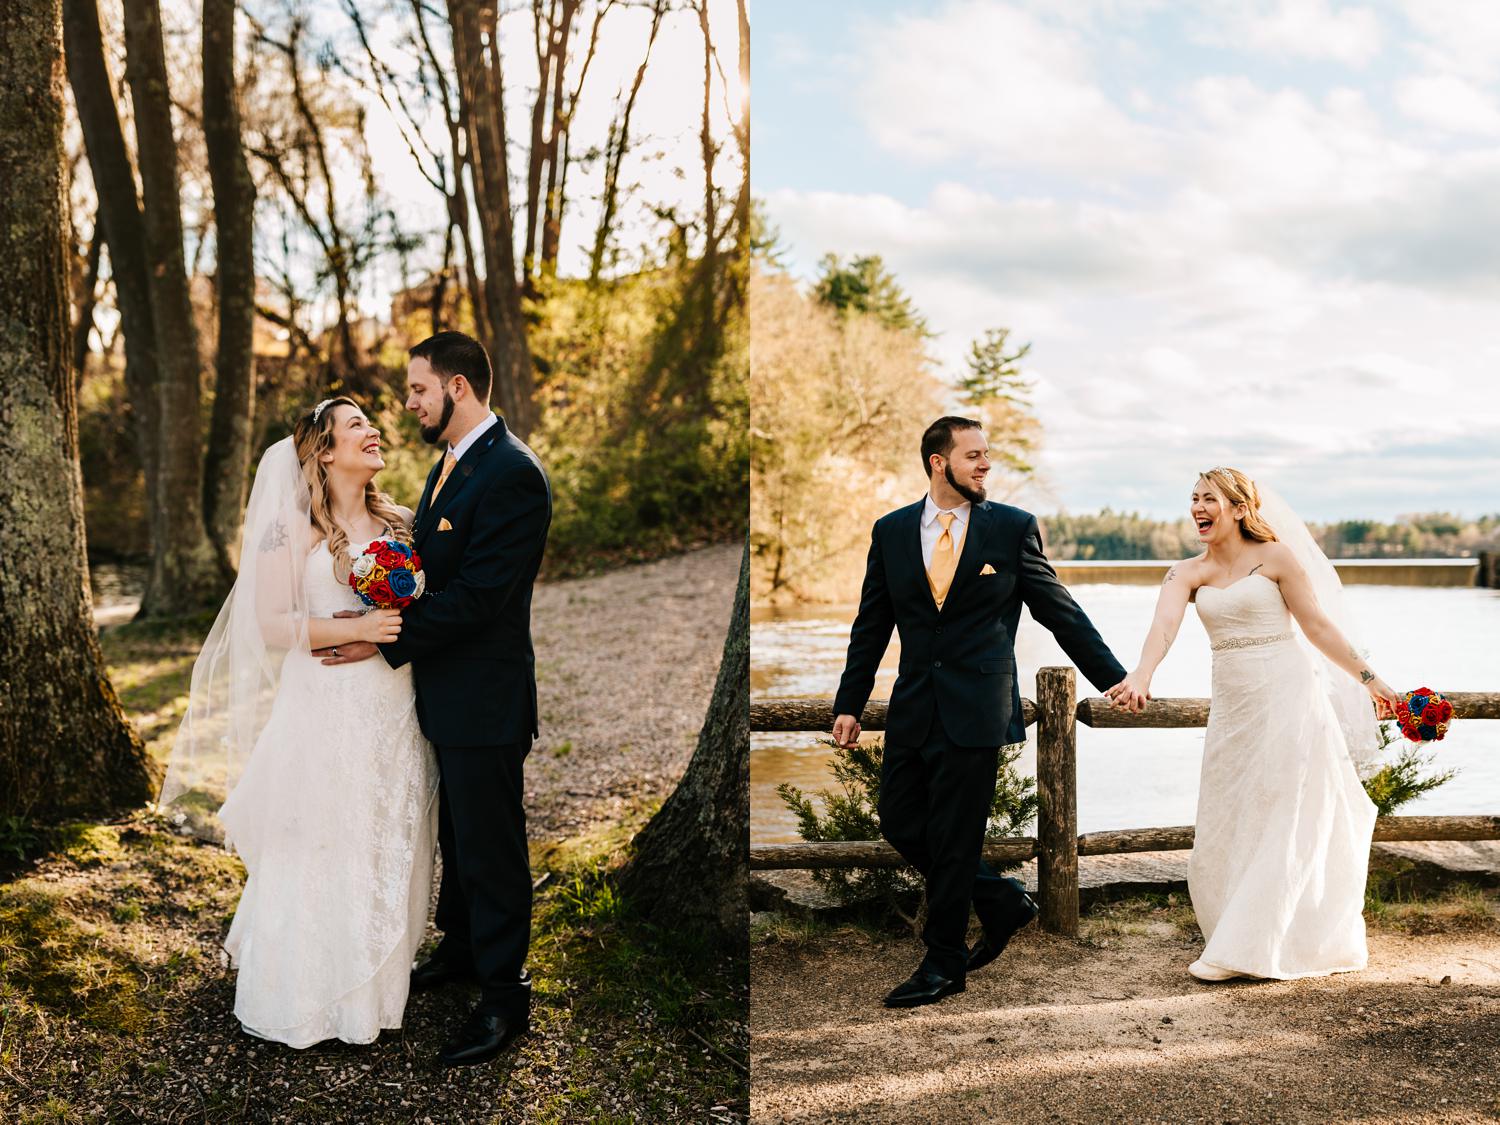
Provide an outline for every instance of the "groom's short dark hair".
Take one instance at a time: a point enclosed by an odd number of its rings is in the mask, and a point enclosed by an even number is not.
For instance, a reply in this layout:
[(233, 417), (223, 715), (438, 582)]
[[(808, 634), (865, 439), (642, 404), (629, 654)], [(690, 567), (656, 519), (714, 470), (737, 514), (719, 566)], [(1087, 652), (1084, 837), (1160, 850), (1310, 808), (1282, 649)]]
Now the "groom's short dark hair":
[(492, 381), (491, 363), (485, 348), (474, 338), (458, 331), (444, 331), (433, 335), (409, 349), (409, 357), (426, 359), (445, 387), (453, 375), (462, 375), (467, 381), (480, 402), (488, 402)]
[(932, 469), (930, 457), (934, 454), (946, 456), (951, 452), (955, 443), (955, 433), (960, 430), (975, 429), (983, 429), (982, 423), (977, 420), (954, 416), (943, 416), (931, 423), (922, 436), (921, 449), (924, 471), (930, 478)]

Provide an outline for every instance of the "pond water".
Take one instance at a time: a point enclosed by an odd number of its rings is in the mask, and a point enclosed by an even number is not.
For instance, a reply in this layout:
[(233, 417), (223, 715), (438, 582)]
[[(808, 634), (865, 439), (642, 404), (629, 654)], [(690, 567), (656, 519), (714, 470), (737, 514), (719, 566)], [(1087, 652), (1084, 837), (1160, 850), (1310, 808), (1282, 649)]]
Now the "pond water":
[[(1500, 691), (1500, 590), (1414, 586), (1350, 585), (1346, 603), (1375, 669), (1399, 691), (1428, 686), (1441, 691)], [(1079, 831), (1192, 824), (1194, 819), (1203, 729), (1095, 730), (1078, 726)], [(822, 606), (756, 610), (752, 615), (752, 697), (759, 699), (778, 697), (832, 697), (841, 673), (855, 606)], [(754, 733), (751, 756), (751, 838), (756, 843), (796, 842), (796, 823), (774, 790), (784, 780), (808, 791), (831, 787), (830, 748), (817, 744), (815, 733)], [(1456, 722), (1443, 742), (1431, 749), (1435, 766), (1460, 770), (1454, 780), (1401, 809), (1402, 814), (1500, 814), (1500, 721)], [(1069, 588), (1126, 668), (1134, 666), (1152, 616), (1157, 589), (1137, 584), (1077, 584)], [(1172, 650), (1155, 675), (1152, 690), (1156, 696), (1208, 696), (1211, 657), (1206, 635), (1191, 607)], [(1016, 650), (1023, 695), (1035, 699), (1035, 674), (1038, 667), (1070, 663), (1052, 637), (1023, 611)], [(895, 678), (898, 645), (894, 636), (875, 686), (874, 698), (887, 698)], [(1034, 725), (1019, 767), (1025, 774), (1035, 774)], [(1097, 694), (1080, 676), (1079, 696)]]

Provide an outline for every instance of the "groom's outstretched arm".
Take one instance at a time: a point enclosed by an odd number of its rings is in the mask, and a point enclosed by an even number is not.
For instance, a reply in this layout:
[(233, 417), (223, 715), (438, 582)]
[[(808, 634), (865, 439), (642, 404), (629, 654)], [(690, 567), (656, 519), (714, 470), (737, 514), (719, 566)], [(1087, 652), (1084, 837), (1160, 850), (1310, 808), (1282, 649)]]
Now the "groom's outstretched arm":
[(426, 595), (404, 611), (399, 640), (379, 646), (389, 666), (399, 667), (422, 653), (450, 646), (455, 641), (483, 629), (498, 614), (523, 580), (530, 580), (545, 542), (551, 515), (550, 496), (544, 475), (534, 464), (518, 465), (491, 485), (477, 507), (472, 534), (457, 575), (442, 591)]
[(1043, 551), (1039, 526), (1033, 515), (1023, 535), (1019, 581), (1019, 592), (1034, 619), (1052, 632), (1065, 652), (1097, 690), (1103, 691), (1125, 679), (1126, 672), (1087, 616), (1060, 581)]
[(835, 716), (847, 714), (859, 720), (872, 691), (879, 664), (887, 648), (895, 622), (895, 614), (887, 583), (879, 540), (880, 528), (878, 522), (872, 530), (871, 544), (858, 612), (852, 627), (845, 668), (835, 698), (833, 710)]

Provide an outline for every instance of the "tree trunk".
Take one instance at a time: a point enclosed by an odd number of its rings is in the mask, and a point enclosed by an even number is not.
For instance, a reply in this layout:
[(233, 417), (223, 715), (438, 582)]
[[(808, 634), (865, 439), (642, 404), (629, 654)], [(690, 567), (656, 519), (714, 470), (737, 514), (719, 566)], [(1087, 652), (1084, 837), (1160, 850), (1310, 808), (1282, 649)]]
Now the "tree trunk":
[(46, 818), (101, 814), (151, 799), (153, 785), (144, 748), (128, 723), (106, 676), (92, 621), (86, 565), (74, 376), (71, 368), (67, 252), (68, 198), (64, 158), (60, 0), (39, 0), (25, 5), (0, 5), (0, 57), (5, 58), (7, 80), (0, 88), (0, 256), (0, 421), (0, 540), (6, 544), (6, 562), (0, 574), (0, 777), (0, 814)]
[(510, 428), (525, 438), (535, 422), (534, 377), (523, 315), (514, 249), (514, 223), (511, 215), (497, 12), (493, 0), (449, 0), (460, 104), (469, 132), (470, 165), (475, 187), (475, 203), (485, 261), (484, 298), (495, 387), (491, 397), (505, 415)]
[(177, 160), (158, 0), (123, 0), (128, 82), (131, 90), (144, 203), (146, 244), (150, 259), (149, 286), (157, 341), (161, 341), (157, 486), (151, 499), (154, 522), (160, 527), (140, 615), (171, 616), (217, 606), (231, 581), (207, 534), (203, 513), (203, 444), (201, 436), (201, 359), (184, 263)]
[(103, 231), (96, 214), (88, 248), (85, 273), (77, 294), (78, 312), (73, 331), (73, 368), (77, 379), (82, 380), (89, 351), (89, 340), (94, 328), (94, 318), (97, 301)]
[(543, 15), (542, 0), (533, 0), (532, 4), (538, 84), (531, 115), (527, 169), (522, 284), (524, 292), (529, 296), (535, 296), (535, 257), (541, 189), (541, 179), (546, 150), (544, 129), (548, 96), (556, 53), (555, 40), (558, 0), (549, 0), (547, 15)]
[(235, 569), (251, 454), (254, 378), (253, 342), (255, 281), (253, 250), (255, 190), (243, 149), (235, 82), (235, 0), (203, 0), (203, 120), (207, 159), (213, 188), (217, 252), (218, 341), (216, 363), (216, 387), (205, 462), (204, 512), (207, 529), (226, 568)]
[(724, 943), (743, 946), (747, 939), (749, 697), (749, 578), (747, 542), (716, 685), (694, 755), (675, 791), (632, 843), (633, 857), (619, 875), (621, 890), (645, 916), (676, 926), (686, 925), (715, 932)]
[(667, 5), (667, 0), (653, 0), (652, 21), (644, 56), (635, 74), (630, 91), (617, 123), (611, 123), (606, 145), (603, 190), (594, 243), (590, 258), (590, 283), (597, 286), (604, 268), (618, 207), (619, 176), (622, 162), (629, 149), (630, 121)]
[[(114, 82), (105, 61), (96, 0), (64, 0), (64, 29), (67, 69), (99, 204), (98, 219), (104, 234), (124, 339), (126, 392), (148, 500), (155, 495), (157, 484), (157, 447), (159, 439), (159, 373), (156, 331), (152, 315), (146, 238), (132, 162), (126, 148), (114, 95)], [(160, 527), (153, 511), (150, 521), (150, 538), (153, 557), (159, 552)]]
[[(566, 76), (573, 22), (582, 0), (563, 0), (560, 20), (552, 35), (551, 48), (553, 54), (550, 126), (543, 156), (547, 165), (547, 179), (540, 223), (540, 258), (529, 270), (529, 279), (534, 287), (538, 275), (555, 277), (560, 241), (560, 229), (567, 156), (567, 133), (570, 108), (565, 102)], [(542, 101), (543, 91), (539, 90), (538, 102)]]

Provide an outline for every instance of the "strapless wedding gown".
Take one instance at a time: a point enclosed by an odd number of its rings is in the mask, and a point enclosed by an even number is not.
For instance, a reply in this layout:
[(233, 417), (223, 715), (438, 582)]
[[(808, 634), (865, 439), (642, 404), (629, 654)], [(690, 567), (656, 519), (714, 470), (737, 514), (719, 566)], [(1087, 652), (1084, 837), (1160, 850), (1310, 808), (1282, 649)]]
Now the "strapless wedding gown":
[(1376, 810), (1360, 783), (1336, 717), (1310, 655), (1293, 635), (1289, 612), (1276, 582), (1256, 573), (1225, 588), (1199, 587), (1195, 602), (1212, 644), (1211, 710), (1205, 737), (1194, 846), (1189, 867), (1189, 894), (1206, 943), (1201, 960), (1214, 967), (1257, 977), (1287, 979), (1363, 969), (1368, 961), (1362, 907)]
[[(326, 666), (306, 651), (287, 656), (272, 711), (244, 772), (219, 814), (228, 841), (244, 860), (249, 875), (224, 946), (238, 972), (234, 1014), (249, 1033), (300, 1048), (328, 1039), (364, 1044), (402, 1023), (412, 960), (425, 932), (436, 835), (437, 770), (433, 750), (419, 729), (410, 666), (392, 670), (379, 655), (348, 665)], [(305, 579), (310, 612), (319, 617), (363, 606), (352, 590), (335, 579), (326, 543), (319, 543), (306, 560)]]

